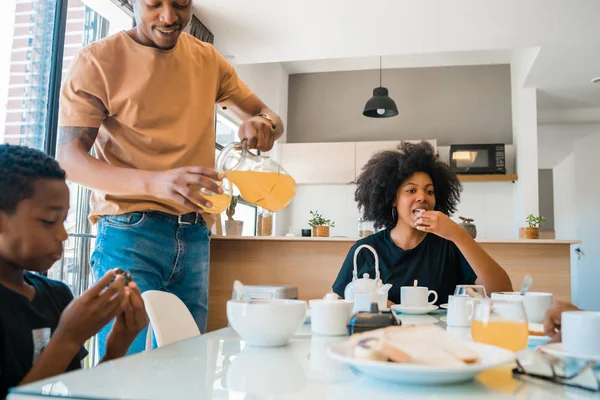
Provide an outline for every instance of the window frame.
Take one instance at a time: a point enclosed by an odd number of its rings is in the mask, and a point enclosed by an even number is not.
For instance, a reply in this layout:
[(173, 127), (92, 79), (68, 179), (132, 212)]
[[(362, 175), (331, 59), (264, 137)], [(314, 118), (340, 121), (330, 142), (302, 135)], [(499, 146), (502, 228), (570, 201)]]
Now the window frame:
[(56, 153), (58, 130), (59, 105), (60, 91), (62, 76), (64, 49), (66, 33), (66, 26), (68, 7), (68, 0), (56, 0), (56, 8), (54, 26), (51, 60), (50, 75), (49, 80), (47, 114), (48, 118), (44, 141), (44, 149), (47, 154), (54, 158)]

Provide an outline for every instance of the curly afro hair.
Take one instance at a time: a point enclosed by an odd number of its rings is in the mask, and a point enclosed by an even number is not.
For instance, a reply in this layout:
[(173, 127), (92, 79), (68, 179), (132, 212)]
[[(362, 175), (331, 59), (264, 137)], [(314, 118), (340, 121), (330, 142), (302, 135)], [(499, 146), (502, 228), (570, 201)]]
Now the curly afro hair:
[(65, 180), (65, 172), (54, 159), (42, 152), (28, 147), (3, 144), (0, 148), (0, 210), (9, 213), (13, 213), (21, 201), (33, 197), (35, 189), (34, 184), (38, 179), (56, 179)]
[(397, 150), (380, 152), (374, 155), (365, 166), (356, 181), (357, 187), (355, 194), (355, 199), (363, 213), (364, 218), (374, 222), (375, 228), (393, 228), (396, 224), (397, 220), (393, 218), (391, 209), (396, 197), (398, 188), (408, 178), (417, 172), (423, 172), (429, 175), (435, 188), (436, 210), (451, 216), (455, 211), (460, 198), (462, 186), (458, 178), (448, 165), (439, 159), (430, 143), (423, 141), (417, 144), (402, 142), (398, 145)]

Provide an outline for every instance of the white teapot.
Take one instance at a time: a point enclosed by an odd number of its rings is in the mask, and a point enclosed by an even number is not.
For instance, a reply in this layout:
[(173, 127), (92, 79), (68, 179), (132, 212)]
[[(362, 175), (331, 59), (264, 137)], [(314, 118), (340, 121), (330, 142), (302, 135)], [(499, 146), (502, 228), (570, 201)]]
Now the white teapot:
[[(351, 282), (346, 287), (344, 293), (344, 298), (347, 300), (354, 300), (354, 294), (359, 293), (376, 294), (382, 286), (382, 282), (380, 276), (378, 256), (373, 247), (363, 244), (356, 249), (354, 255), (353, 278)], [(362, 278), (358, 279), (357, 258), (359, 251), (364, 248), (368, 248), (374, 255), (375, 261), (375, 279), (371, 279), (368, 273), (363, 274)]]

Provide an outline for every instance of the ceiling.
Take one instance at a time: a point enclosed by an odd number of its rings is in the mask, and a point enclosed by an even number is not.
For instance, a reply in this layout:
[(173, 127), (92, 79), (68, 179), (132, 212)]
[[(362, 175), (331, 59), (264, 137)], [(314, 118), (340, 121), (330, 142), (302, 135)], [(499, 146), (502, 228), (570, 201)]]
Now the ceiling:
[(200, 0), (194, 4), (196, 14), (215, 35), (215, 46), (236, 64), (281, 63), (291, 73), (305, 73), (379, 68), (379, 55), (383, 55), (383, 68), (407, 68), (458, 65), (509, 64), (513, 50), (539, 46), (540, 51), (524, 85), (539, 88), (538, 108), (545, 109), (591, 108), (600, 106), (600, 84), (593, 85), (589, 81), (600, 74), (600, 0), (373, 0), (369, 2), (346, 0), (306, 0), (293, 2), (286, 0)]

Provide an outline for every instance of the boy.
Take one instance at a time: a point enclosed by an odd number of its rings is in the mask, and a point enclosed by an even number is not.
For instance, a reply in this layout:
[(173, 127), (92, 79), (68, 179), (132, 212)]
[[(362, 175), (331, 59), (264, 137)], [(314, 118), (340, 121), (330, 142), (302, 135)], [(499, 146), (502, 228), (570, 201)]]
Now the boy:
[(66, 285), (31, 272), (46, 272), (62, 255), (62, 244), (68, 237), (64, 224), (69, 208), (69, 191), (65, 181), (65, 173), (54, 160), (42, 152), (21, 146), (0, 145), (0, 399), (5, 397), (10, 387), (35, 381), (80, 368), (81, 361), (87, 354), (83, 343), (116, 317), (115, 323), (106, 344), (106, 355), (102, 361), (124, 356), (136, 336), (148, 323), (141, 294), (135, 283), (125, 284), (124, 277), (112, 270), (76, 300)]

